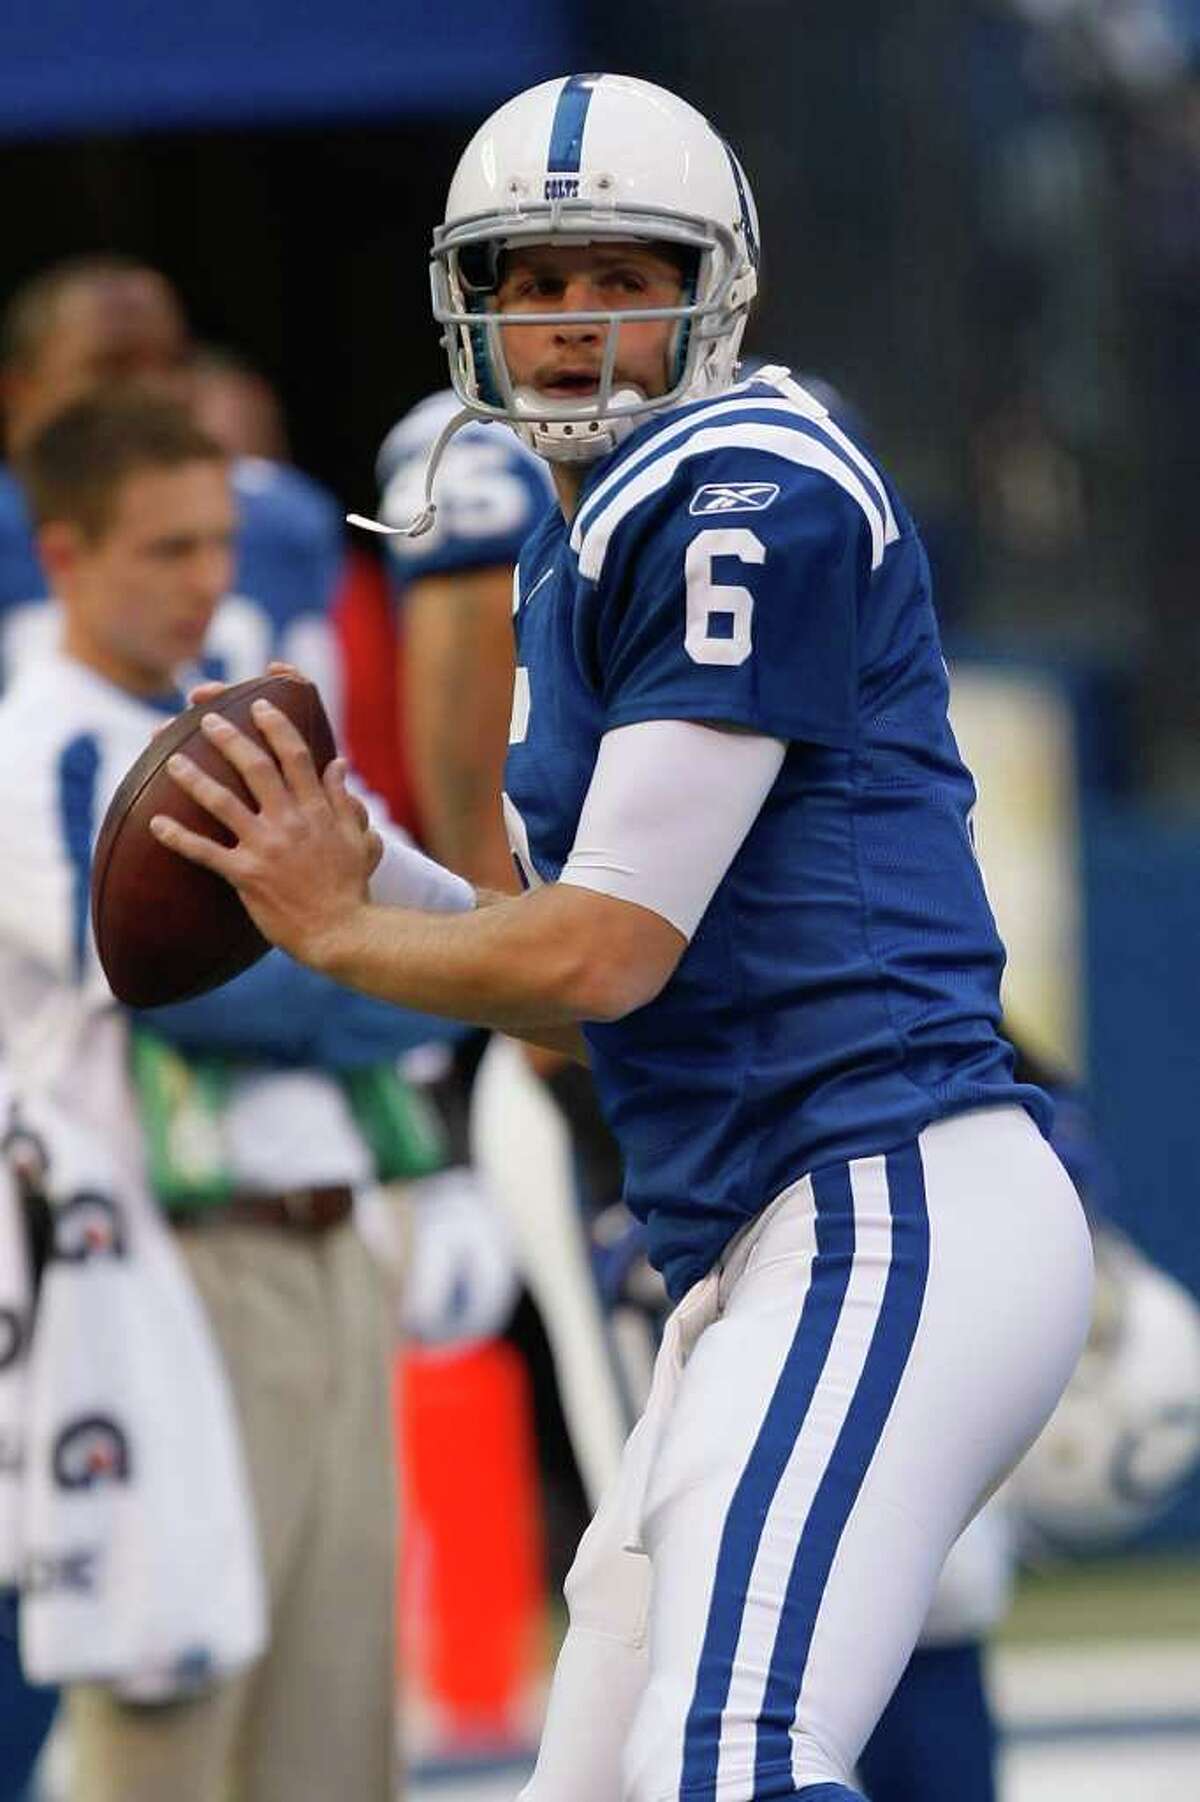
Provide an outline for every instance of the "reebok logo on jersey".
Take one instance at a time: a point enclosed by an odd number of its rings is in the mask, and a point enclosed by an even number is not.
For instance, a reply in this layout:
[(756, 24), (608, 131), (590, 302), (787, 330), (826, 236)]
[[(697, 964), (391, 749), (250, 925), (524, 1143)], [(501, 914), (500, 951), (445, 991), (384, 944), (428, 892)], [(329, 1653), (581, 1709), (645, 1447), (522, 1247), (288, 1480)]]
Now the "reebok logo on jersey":
[(779, 484), (763, 482), (713, 483), (702, 485), (693, 495), (688, 512), (695, 517), (743, 511), (761, 511), (770, 506), (780, 493)]

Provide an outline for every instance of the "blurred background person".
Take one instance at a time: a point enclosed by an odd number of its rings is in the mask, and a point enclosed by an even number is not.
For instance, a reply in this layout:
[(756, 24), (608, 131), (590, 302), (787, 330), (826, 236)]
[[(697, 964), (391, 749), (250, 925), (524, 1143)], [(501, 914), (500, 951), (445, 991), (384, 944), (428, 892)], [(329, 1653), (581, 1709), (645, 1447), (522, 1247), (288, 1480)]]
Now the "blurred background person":
[(233, 458), (255, 458), (269, 463), (290, 464), (292, 460), (283, 408), (278, 395), (264, 375), (230, 348), (201, 343), (193, 349), (189, 364), (190, 401), (196, 420)]
[(171, 1707), (137, 1707), (100, 1682), (71, 1692), (76, 1796), (213, 1799), (228, 1776), (244, 1798), (351, 1792), (388, 1802), (394, 1782), (392, 1575), (396, 1530), (390, 1426), (390, 1318), (380, 1273), (354, 1228), (354, 1191), (430, 1167), (410, 1156), (395, 1058), (436, 1031), (431, 1024), (306, 977), (289, 960), (269, 958), (210, 996), (134, 1016), (112, 1003), (79, 907), (86, 893), (92, 838), (114, 788), (161, 718), (179, 704), (175, 673), (194, 656), (228, 582), (236, 519), (224, 453), (175, 401), (140, 392), (97, 393), (68, 404), (25, 443), (20, 464), (42, 555), (63, 608), (63, 645), (26, 665), (0, 708), (12, 866), (0, 930), (0, 1000), (6, 1056), (17, 1103), (65, 1111), (129, 1183), (148, 1182), (202, 1300), (240, 1417), (271, 1616), (267, 1653), (246, 1673), (182, 1691)]
[[(259, 672), (273, 657), (295, 664), (316, 680), (334, 722), (339, 718), (341, 679), (330, 620), (344, 566), (340, 513), (327, 492), (286, 463), (266, 456), (267, 444), (286, 451), (281, 415), (267, 384), (234, 358), (195, 357), (181, 302), (164, 275), (128, 257), (107, 254), (67, 259), (32, 278), (10, 300), (0, 325), (0, 384), (8, 454), (17, 457), (33, 435), (67, 403), (100, 385), (127, 384), (151, 388), (198, 407), (218, 424), (217, 438), (234, 456), (232, 476), (238, 512), (236, 551), (230, 586), (198, 656), (198, 670), (219, 679), (239, 680)], [(5, 677), (53, 640), (57, 622), (19, 486), (8, 473), (0, 476), (0, 631)]]

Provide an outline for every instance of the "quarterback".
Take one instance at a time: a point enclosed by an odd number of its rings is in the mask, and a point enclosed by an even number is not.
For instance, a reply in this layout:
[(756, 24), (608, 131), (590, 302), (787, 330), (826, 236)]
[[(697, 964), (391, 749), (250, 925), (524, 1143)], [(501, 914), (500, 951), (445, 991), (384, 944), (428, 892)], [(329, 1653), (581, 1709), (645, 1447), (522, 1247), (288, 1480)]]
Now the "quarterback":
[(972, 786), (946, 721), (946, 681), (920, 537), (885, 475), (783, 369), (735, 383), (738, 348), (757, 282), (758, 232), (749, 184), (734, 154), (703, 117), (675, 96), (631, 77), (564, 77), (517, 96), (486, 122), (463, 154), (433, 246), (434, 302), (465, 414), (505, 422), (551, 466), (558, 501), (524, 547), (513, 588), (516, 671), (504, 804), (510, 842), (528, 891), (453, 914), (371, 905), (366, 880), (378, 851), (335, 766), (319, 781), (297, 734), (269, 708), (260, 715), (274, 759), (213, 715), (206, 728), (250, 787), (252, 808), (181, 760), (176, 777), (233, 835), (226, 848), (158, 818), (161, 841), (232, 880), (265, 933), (303, 961), (393, 1002), (476, 1021), (588, 1056), (627, 1169), (627, 1196), (675, 1302), (647, 1406), (567, 1582), (570, 1617), (528, 1802), (745, 1802), (774, 1796), (850, 1802), (856, 1757), (910, 1656), (949, 1546), (1051, 1413), (1087, 1333), (1092, 1257), (1079, 1200), (1044, 1138), (1046, 1100), (1016, 1080), (998, 1025), (1002, 953), (971, 843)]

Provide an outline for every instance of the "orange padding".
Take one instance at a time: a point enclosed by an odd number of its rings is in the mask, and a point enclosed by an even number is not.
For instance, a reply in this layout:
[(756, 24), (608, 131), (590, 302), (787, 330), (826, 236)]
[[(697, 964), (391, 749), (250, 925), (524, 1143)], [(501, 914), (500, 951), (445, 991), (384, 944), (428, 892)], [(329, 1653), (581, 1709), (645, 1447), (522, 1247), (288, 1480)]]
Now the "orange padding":
[(544, 1548), (531, 1394), (526, 1370), (518, 1353), (504, 1341), (494, 1341), (452, 1353), (409, 1351), (396, 1358), (395, 1407), (402, 1510), (399, 1604), (401, 1685), (438, 1724), (438, 1738), (465, 1746), (510, 1743), (528, 1729), (529, 1697), (539, 1681), (545, 1653)]

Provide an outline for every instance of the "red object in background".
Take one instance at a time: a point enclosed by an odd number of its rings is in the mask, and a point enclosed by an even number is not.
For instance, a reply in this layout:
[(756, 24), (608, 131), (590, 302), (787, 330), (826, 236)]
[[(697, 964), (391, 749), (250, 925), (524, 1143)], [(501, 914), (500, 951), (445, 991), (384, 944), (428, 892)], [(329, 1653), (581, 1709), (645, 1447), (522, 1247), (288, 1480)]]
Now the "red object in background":
[(385, 799), (393, 819), (419, 839), (419, 819), (408, 771), (400, 719), (402, 643), (396, 620), (396, 607), (383, 566), (362, 549), (350, 548), (346, 554), (345, 572), (334, 610), (334, 623), (342, 655), (344, 675), (344, 715), (345, 749), (356, 772), (372, 791)]
[[(455, 1352), (407, 1351), (397, 1356), (394, 1398), (401, 1506), (401, 1552), (398, 1595), (401, 1692), (407, 1695), (413, 1735), (423, 1753), (502, 1751), (528, 1744), (541, 1691), (546, 1639), (543, 1535), (531, 1392), (524, 1364), (512, 1345), (498, 1339)], [(433, 1743), (421, 1746), (426, 1721)]]

